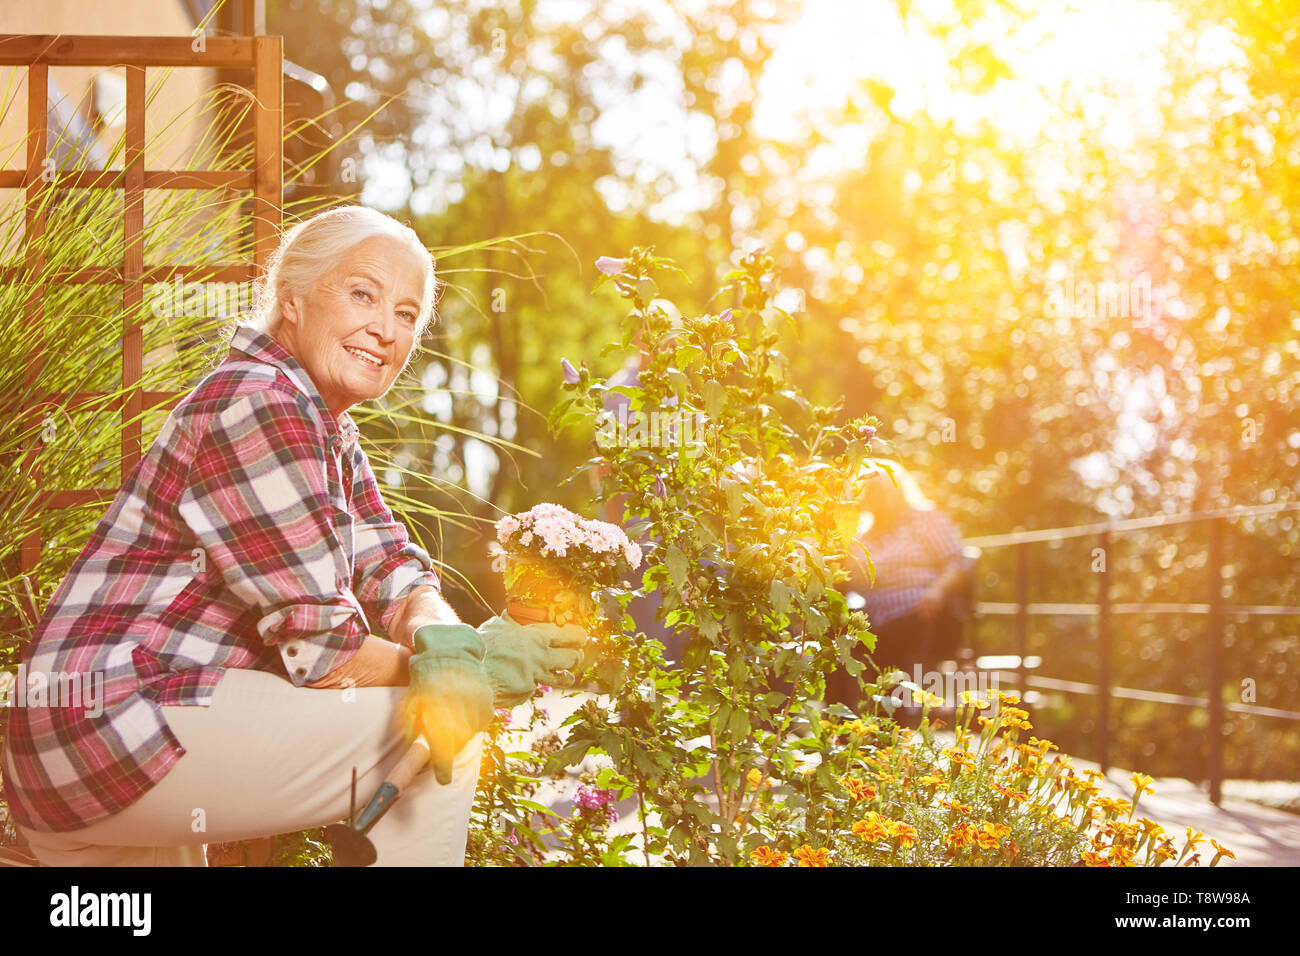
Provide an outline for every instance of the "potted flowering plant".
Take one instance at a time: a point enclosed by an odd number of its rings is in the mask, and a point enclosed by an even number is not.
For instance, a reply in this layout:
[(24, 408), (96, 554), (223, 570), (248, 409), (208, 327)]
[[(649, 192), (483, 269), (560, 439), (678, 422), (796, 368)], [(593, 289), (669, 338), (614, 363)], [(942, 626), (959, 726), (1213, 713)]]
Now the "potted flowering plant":
[(615, 524), (583, 518), (558, 505), (545, 502), (519, 514), (506, 515), (496, 523), (497, 540), (490, 547), (494, 555), (493, 570), (504, 571), (510, 617), (521, 623), (552, 622), (560, 625), (573, 623), (595, 634), (601, 621), (597, 597), (600, 591), (618, 587), (642, 561), (641, 549)]

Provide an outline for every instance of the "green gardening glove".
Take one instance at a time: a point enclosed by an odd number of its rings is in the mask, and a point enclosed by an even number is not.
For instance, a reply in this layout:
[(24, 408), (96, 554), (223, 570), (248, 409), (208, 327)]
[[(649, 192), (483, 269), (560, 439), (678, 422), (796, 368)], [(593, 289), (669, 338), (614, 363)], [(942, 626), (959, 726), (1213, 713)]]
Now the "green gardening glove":
[(409, 660), (410, 682), (403, 709), (408, 735), (413, 737), (422, 733), (429, 745), (431, 765), (440, 784), (450, 784), (455, 755), (463, 749), (475, 735), (488, 727), (493, 713), (493, 689), (483, 665), (485, 650), (484, 642), (472, 625), (459, 624), (425, 625), (416, 629), (413, 636), (415, 652)]
[(587, 636), (580, 628), (570, 625), (562, 627), (547, 623), (521, 625), (504, 613), (485, 622), (478, 630), (486, 647), (484, 667), (493, 690), (497, 707), (512, 707), (531, 698), (538, 684), (543, 683), (571, 686), (574, 681), (573, 671), (578, 668)]

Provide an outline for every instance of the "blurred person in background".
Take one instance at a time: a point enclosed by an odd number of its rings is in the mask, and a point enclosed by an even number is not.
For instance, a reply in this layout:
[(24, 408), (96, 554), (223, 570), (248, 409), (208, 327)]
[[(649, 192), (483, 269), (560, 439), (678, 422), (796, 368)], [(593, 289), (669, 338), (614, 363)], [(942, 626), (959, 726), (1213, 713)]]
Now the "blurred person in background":
[[(857, 565), (847, 588), (860, 593), (877, 643), (871, 658), (880, 674), (897, 667), (911, 676), (916, 664), (928, 671), (957, 650), (964, 613), (963, 596), (971, 578), (971, 561), (964, 553), (962, 537), (954, 522), (924, 494), (915, 479), (900, 463), (887, 460), (877, 460), (893, 477), (883, 471), (868, 480), (863, 498), (864, 510), (855, 541)], [(828, 701), (857, 706), (860, 695), (856, 680), (841, 668), (828, 681)], [(866, 550), (875, 569), (874, 582), (868, 578), (861, 548)], [(866, 663), (865, 648), (854, 653)]]

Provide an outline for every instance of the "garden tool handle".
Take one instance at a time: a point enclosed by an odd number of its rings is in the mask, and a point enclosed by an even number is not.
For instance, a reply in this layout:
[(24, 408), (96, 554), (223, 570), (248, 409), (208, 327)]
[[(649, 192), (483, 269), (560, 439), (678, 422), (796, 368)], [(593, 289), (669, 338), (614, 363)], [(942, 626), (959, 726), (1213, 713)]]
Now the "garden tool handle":
[(368, 831), (387, 811), (420, 770), (427, 764), (431, 753), (430, 748), (423, 735), (418, 735), (411, 744), (353, 823), (354, 828), (361, 833)]
[(399, 762), (387, 776), (387, 781), (392, 783), (399, 791), (404, 790), (412, 780), (428, 762), (431, 752), (429, 745), (423, 735), (417, 735)]

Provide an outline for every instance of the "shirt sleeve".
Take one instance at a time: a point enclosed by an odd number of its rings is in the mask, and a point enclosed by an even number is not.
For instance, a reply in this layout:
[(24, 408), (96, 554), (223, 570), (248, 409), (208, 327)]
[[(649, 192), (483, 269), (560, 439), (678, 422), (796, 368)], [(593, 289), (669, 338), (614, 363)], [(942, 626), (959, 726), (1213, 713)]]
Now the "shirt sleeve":
[(440, 590), (440, 581), (428, 553), (411, 541), (404, 525), (396, 519), (382, 498), (378, 483), (367, 458), (358, 443), (353, 454), (353, 480), (351, 506), (354, 519), (354, 570), (353, 587), (369, 620), (377, 622), (386, 634), (399, 602), (416, 588), (426, 585)]
[(964, 544), (959, 530), (950, 518), (937, 508), (930, 512), (925, 542), (932, 557), (932, 565), (937, 571), (954, 561), (964, 557)]
[(215, 567), (233, 595), (261, 613), (256, 626), (263, 641), (279, 648), (288, 676), (299, 687), (317, 680), (356, 654), (369, 630), (364, 612), (352, 590), (348, 545), (353, 520), (340, 489), (337, 496), (331, 495), (325, 435), (306, 397), (271, 387), (241, 397), (216, 416), (197, 444), (188, 483), (178, 501), (179, 514), (197, 538), (209, 567)]

